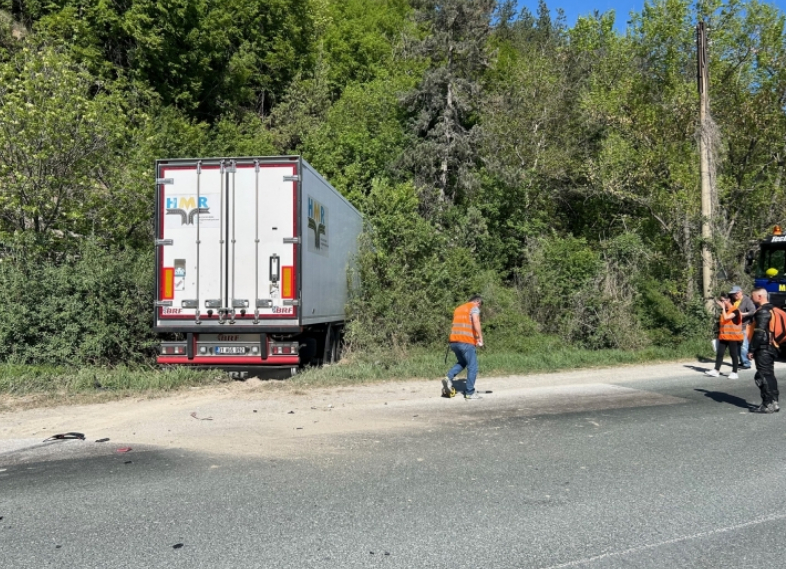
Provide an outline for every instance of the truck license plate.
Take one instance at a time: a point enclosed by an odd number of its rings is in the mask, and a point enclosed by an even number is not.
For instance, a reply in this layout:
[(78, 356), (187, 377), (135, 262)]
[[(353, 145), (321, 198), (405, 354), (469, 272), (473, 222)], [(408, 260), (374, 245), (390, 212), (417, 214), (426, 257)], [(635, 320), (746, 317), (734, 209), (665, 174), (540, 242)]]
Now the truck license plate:
[(229, 347), (215, 347), (215, 354), (246, 354), (246, 347), (231, 346)]

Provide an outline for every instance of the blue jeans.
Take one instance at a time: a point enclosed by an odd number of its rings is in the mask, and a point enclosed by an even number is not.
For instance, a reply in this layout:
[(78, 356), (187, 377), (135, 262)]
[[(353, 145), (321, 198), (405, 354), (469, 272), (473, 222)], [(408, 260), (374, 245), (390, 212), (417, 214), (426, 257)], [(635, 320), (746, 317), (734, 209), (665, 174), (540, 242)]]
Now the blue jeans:
[(467, 369), (466, 394), (473, 394), (475, 391), (475, 385), (478, 369), (478, 364), (476, 350), (474, 344), (462, 343), (450, 343), (450, 348), (455, 354), (457, 358), (457, 362), (448, 372), (447, 377), (451, 380), (465, 368)]
[(747, 356), (749, 348), (749, 341), (746, 333), (744, 336), (740, 357), (741, 363), (740, 361), (742, 367), (750, 367), (751, 363)]

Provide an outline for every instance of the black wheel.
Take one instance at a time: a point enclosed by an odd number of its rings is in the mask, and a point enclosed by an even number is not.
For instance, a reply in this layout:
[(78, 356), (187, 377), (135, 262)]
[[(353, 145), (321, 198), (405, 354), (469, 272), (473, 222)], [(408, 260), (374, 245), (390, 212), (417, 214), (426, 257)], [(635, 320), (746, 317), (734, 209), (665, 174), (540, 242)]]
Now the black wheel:
[(303, 366), (313, 365), (315, 366), (319, 364), (318, 357), (318, 343), (316, 338), (306, 337), (301, 341), (299, 353), (300, 359), (300, 365)]

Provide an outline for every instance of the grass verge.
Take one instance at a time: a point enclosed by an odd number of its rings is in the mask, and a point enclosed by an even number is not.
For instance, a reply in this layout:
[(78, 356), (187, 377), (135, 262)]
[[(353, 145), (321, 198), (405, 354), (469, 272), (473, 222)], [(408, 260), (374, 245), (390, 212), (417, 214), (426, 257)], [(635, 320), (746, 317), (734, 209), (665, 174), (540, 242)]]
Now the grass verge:
[(197, 371), (184, 368), (161, 369), (140, 366), (136, 367), (117, 366), (112, 368), (92, 366), (79, 367), (0, 364), (0, 395), (19, 400), (27, 399), (31, 405), (53, 403), (103, 401), (133, 395), (145, 394), (152, 396), (187, 387), (212, 385), (229, 381), (225, 373), (214, 371)]
[[(694, 340), (675, 347), (651, 347), (635, 351), (613, 350), (587, 350), (564, 345), (557, 342), (545, 342), (531, 350), (509, 351), (479, 350), (479, 375), (488, 377), (553, 372), (573, 369), (607, 367), (703, 357), (714, 359), (708, 340)], [(414, 349), (403, 353), (383, 353), (359, 356), (351, 354), (339, 364), (308, 370), (289, 380), (293, 384), (312, 387), (349, 385), (362, 383), (415, 378), (441, 378), (455, 362), (455, 356), (450, 352), (445, 363), (445, 351)]]
[[(0, 364), (0, 396), (17, 400), (28, 398), (31, 405), (103, 401), (134, 395), (154, 396), (188, 387), (216, 385), (230, 381), (225, 373), (218, 371), (197, 371), (184, 368), (157, 369), (152, 367), (64, 367)], [(690, 341), (674, 348), (652, 347), (635, 351), (611, 350), (587, 350), (563, 345), (554, 340), (541, 338), (518, 351), (479, 350), (480, 375), (485, 377), (550, 372), (570, 369), (604, 367), (713, 356), (707, 340)], [(455, 361), (453, 354), (449, 354), (445, 364), (445, 351), (421, 348), (349, 355), (339, 364), (305, 371), (285, 382), (292, 389), (352, 385), (406, 379), (441, 378)]]

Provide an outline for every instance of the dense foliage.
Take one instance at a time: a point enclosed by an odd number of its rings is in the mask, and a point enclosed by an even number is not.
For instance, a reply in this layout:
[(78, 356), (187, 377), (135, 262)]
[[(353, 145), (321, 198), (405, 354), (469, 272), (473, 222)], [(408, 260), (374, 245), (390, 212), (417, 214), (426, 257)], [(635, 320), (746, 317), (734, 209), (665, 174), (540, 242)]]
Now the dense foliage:
[(718, 287), (747, 283), (742, 270), (745, 253), (786, 213), (786, 37), (783, 13), (758, 0), (649, 0), (621, 33), (612, 12), (582, 18), (569, 28), (542, 1), (534, 14), (507, 0), (127, 0), (111, 3), (82, 0), (27, 1), (0, 0), (0, 291), (6, 302), (0, 313), (0, 359), (23, 362), (138, 361), (150, 344), (153, 160), (186, 156), (302, 154), (365, 214), (368, 226), (357, 267), (361, 284), (348, 307), (353, 318), (348, 338), (359, 347), (442, 343), (452, 308), (473, 292), (485, 293), (488, 343), (516, 351), (524, 338), (543, 333), (586, 348), (670, 346), (707, 329), (700, 296), (701, 250), (695, 24), (708, 22), (715, 204), (713, 249)]

